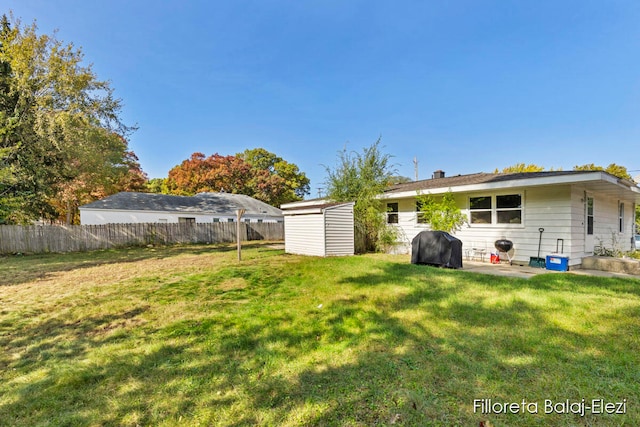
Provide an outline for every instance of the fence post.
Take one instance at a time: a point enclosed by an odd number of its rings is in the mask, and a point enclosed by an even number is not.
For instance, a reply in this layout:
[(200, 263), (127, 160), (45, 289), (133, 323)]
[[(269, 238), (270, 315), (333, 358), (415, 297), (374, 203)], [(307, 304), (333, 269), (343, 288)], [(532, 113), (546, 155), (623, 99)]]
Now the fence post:
[(241, 235), (240, 231), (241, 225), (241, 219), (244, 213), (245, 213), (245, 209), (238, 209), (237, 211), (236, 209), (237, 220), (236, 227), (237, 245), (237, 249), (238, 261), (241, 261)]

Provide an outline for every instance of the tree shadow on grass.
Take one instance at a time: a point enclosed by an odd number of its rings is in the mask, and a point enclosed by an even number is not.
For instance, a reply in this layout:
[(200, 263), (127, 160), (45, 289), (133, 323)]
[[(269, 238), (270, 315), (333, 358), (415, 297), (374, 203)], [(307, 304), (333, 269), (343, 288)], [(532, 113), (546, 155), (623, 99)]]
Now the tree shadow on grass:
[[(98, 345), (103, 345), (122, 338), (118, 333), (122, 330), (143, 322), (139, 316), (147, 310), (149, 306), (142, 306), (118, 313), (85, 317), (81, 320), (71, 321), (60, 318), (49, 318), (43, 322), (34, 321), (23, 325), (16, 325), (9, 321), (0, 322), (0, 348), (5, 350), (0, 355), (0, 369), (5, 369), (10, 365), (14, 370), (30, 366), (35, 363), (40, 364), (50, 359), (74, 359), (83, 357), (88, 351)], [(11, 359), (18, 356), (17, 360)]]
[[(82, 364), (94, 340), (88, 331), (100, 329), (109, 319), (90, 319), (86, 328), (58, 325), (79, 341), (75, 354), (67, 355), (64, 348), (51, 347), (51, 360), (61, 359), (63, 368), (51, 368), (48, 377), (11, 385), (11, 395), (0, 407), (0, 425), (26, 425), (25, 420), (62, 425), (155, 425), (159, 424), (222, 425), (476, 425), (488, 419), (495, 425), (636, 425), (640, 419), (636, 412), (625, 419), (571, 416), (485, 415), (473, 412), (473, 399), (488, 398), (505, 401), (557, 399), (608, 398), (640, 399), (635, 374), (620, 374), (636, 367), (638, 322), (630, 318), (638, 314), (638, 306), (626, 308), (621, 317), (609, 318), (599, 313), (589, 320), (605, 328), (596, 334), (580, 333), (553, 320), (553, 307), (545, 309), (518, 297), (516, 292), (529, 282), (492, 279), (480, 286), (498, 286), (501, 291), (514, 292), (514, 296), (498, 302), (483, 299), (482, 294), (470, 294), (472, 277), (436, 270), (432, 272), (390, 264), (373, 273), (338, 280), (335, 297), (320, 308), (288, 309), (286, 304), (274, 309), (264, 300), (243, 308), (248, 314), (242, 317), (220, 312), (202, 319), (177, 321), (163, 328), (148, 329), (137, 339), (155, 344), (145, 352), (132, 348), (114, 353), (98, 366)], [(401, 289), (386, 300), (372, 299), (367, 288), (384, 286), (386, 282)], [(36, 340), (39, 332), (34, 329), (27, 332)], [(620, 341), (612, 346), (607, 334)]]

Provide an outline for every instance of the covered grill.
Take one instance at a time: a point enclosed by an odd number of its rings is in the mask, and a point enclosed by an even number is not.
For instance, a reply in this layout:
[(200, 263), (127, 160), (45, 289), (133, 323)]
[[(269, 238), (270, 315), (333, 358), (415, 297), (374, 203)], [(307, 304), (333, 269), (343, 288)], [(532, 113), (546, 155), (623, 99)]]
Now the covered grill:
[(462, 268), (462, 242), (458, 239), (443, 231), (421, 231), (412, 241), (412, 245), (411, 264), (422, 264), (433, 265), (451, 268)]

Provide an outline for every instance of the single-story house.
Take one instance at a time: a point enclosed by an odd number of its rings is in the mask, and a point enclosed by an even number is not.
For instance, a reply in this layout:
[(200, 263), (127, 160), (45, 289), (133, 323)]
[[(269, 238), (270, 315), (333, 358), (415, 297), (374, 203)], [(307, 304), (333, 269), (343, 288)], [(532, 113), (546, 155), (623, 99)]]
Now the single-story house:
[(285, 204), (281, 205), (284, 215), (285, 252), (295, 254), (321, 256), (341, 256), (354, 255), (355, 250), (353, 206), (355, 202), (338, 203), (321, 200), (313, 200)]
[(537, 257), (540, 244), (540, 258), (558, 251), (569, 257), (568, 266), (580, 266), (583, 257), (593, 255), (598, 246), (626, 251), (632, 250), (635, 225), (635, 207), (640, 201), (640, 188), (634, 183), (601, 171), (555, 171), (524, 173), (480, 173), (447, 177), (443, 171), (436, 171), (431, 179), (393, 185), (381, 195), (387, 211), (387, 222), (398, 227), (401, 237), (398, 245), (406, 251), (410, 250), (410, 242), (420, 231), (430, 229), (419, 213), (417, 194), (431, 194), (435, 197), (451, 191), (458, 206), (468, 219), (468, 223), (453, 234), (463, 242), (463, 249), (476, 249), (481, 253), (495, 251), (494, 242), (499, 239), (512, 240), (514, 247), (510, 254), (514, 262), (527, 263), (531, 257)]
[(243, 222), (283, 222), (283, 215), (281, 210), (251, 197), (239, 194), (223, 193), (200, 193), (193, 196), (183, 196), (149, 193), (121, 192), (92, 203), (79, 207), (81, 224), (90, 225), (113, 223), (196, 223), (233, 222), (237, 220), (236, 210), (244, 209)]

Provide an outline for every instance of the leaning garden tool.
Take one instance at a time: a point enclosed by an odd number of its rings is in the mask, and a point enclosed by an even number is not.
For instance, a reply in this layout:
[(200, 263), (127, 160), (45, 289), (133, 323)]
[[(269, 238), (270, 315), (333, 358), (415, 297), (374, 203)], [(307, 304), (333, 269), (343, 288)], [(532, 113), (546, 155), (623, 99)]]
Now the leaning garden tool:
[(541, 243), (542, 235), (544, 231), (544, 228), (539, 228), (540, 235), (539, 237), (538, 256), (536, 257), (530, 257), (529, 265), (530, 267), (541, 268), (545, 268), (546, 261), (545, 259), (540, 257)]

